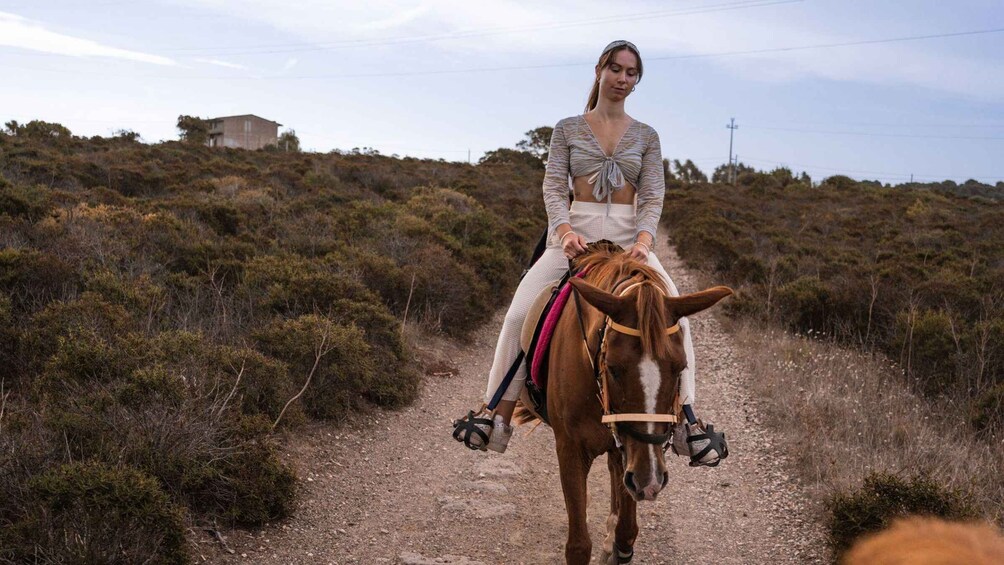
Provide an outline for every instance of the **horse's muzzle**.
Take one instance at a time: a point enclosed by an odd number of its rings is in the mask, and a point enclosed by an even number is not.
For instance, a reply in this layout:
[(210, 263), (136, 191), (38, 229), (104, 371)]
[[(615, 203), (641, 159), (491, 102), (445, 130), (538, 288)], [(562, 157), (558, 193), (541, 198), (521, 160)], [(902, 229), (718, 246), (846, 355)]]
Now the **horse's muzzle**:
[(653, 481), (646, 485), (640, 485), (636, 484), (636, 475), (630, 471), (625, 473), (624, 478), (625, 487), (635, 500), (640, 501), (649, 501), (654, 500), (659, 492), (665, 487), (668, 482), (668, 472), (662, 472), (661, 482), (657, 482)]

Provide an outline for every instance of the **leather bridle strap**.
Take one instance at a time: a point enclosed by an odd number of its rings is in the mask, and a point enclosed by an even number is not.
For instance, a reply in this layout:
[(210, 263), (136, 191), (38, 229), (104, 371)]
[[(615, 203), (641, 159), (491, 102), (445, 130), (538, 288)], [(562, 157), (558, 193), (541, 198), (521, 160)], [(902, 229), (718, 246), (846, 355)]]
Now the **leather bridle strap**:
[[(624, 334), (639, 337), (641, 336), (641, 332), (637, 329), (628, 327), (617, 323), (609, 319), (608, 324), (610, 328)], [(665, 329), (666, 336), (671, 335), (679, 331), (680, 329), (679, 323)]]
[(667, 414), (633, 413), (618, 413), (614, 414), (606, 414), (601, 417), (601, 423), (631, 422), (661, 422), (676, 423), (678, 420), (675, 415)]

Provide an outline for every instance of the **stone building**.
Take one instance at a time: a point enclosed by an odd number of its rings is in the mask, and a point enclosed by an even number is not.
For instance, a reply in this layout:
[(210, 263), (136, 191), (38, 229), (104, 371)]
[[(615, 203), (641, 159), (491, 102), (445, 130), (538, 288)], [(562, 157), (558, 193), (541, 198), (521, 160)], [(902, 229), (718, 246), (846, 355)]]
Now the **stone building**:
[(267, 145), (277, 143), (279, 123), (250, 114), (213, 118), (208, 120), (210, 129), (207, 145), (214, 147), (221, 147), (240, 148), (253, 150), (262, 148)]

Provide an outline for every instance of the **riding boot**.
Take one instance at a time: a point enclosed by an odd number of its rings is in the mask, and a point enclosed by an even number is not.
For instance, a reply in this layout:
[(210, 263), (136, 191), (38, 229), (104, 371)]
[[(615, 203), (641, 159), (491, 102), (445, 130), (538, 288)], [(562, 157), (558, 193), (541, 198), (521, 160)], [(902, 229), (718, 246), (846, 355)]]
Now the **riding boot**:
[(508, 442), (514, 430), (514, 426), (505, 423), (501, 415), (495, 415), (493, 423), (493, 428), (490, 435), (487, 449), (500, 453), (504, 453), (507, 447)]

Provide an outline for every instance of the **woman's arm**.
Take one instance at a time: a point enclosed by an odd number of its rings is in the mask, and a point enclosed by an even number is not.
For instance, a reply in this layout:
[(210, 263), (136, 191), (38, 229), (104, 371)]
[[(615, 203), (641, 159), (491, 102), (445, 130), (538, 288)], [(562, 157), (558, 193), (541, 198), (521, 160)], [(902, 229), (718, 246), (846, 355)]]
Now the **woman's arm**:
[(634, 241), (640, 241), (650, 247), (654, 245), (657, 230), (663, 206), (665, 191), (665, 176), (659, 134), (652, 128), (642, 158), (642, 167), (637, 194), (636, 212), (637, 232)]
[(548, 234), (555, 233), (562, 224), (569, 225), (558, 233), (559, 237), (570, 229), (569, 220), (569, 151), (564, 132), (564, 120), (560, 120), (554, 127), (550, 142), (548, 158), (543, 184), (543, 196), (548, 219)]

